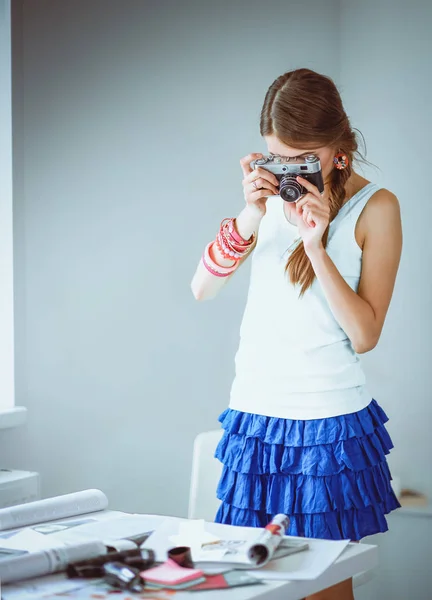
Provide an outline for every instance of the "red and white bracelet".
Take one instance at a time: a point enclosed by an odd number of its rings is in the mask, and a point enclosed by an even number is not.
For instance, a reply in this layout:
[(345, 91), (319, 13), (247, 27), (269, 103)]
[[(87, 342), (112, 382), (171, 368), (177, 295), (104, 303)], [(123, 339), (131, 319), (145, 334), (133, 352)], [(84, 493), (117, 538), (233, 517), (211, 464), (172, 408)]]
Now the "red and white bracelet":
[[(222, 222), (215, 241), (208, 244), (203, 254), (202, 261), (206, 269), (212, 274), (219, 277), (226, 277), (235, 271), (240, 260), (250, 252), (256, 236), (251, 236), (250, 240), (244, 240), (236, 230), (234, 223), (234, 219), (225, 219)], [(214, 243), (217, 249), (224, 259), (234, 261), (234, 265), (230, 267), (223, 267), (217, 264), (210, 256), (210, 249)]]
[(213, 246), (214, 242), (210, 242), (206, 247), (203, 254), (202, 259), (203, 264), (206, 269), (213, 275), (219, 277), (227, 277), (236, 270), (238, 263), (236, 262), (233, 266), (229, 267), (223, 267), (219, 265), (211, 258), (210, 253), (210, 248)]

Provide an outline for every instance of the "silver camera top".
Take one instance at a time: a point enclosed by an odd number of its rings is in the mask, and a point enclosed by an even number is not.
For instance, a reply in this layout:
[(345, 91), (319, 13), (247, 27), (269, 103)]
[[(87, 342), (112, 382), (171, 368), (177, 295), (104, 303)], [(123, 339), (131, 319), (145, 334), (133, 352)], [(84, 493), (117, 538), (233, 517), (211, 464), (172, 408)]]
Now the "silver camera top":
[(254, 161), (250, 165), (252, 169), (260, 167), (274, 174), (279, 182), (279, 194), (284, 201), (291, 202), (295, 202), (308, 191), (297, 181), (297, 177), (300, 175), (316, 186), (321, 194), (324, 190), (324, 184), (321, 169), (321, 164), (319, 158), (313, 154), (306, 155), (302, 158), (291, 158), (270, 154)]
[(276, 174), (290, 174), (288, 173), (298, 174), (302, 171), (309, 173), (316, 173), (321, 170), (321, 166), (319, 158), (315, 154), (306, 155), (303, 159), (295, 158), (285, 157), (278, 155), (270, 154), (256, 160), (251, 163), (251, 168), (262, 167)]
[[(272, 162), (276, 164), (285, 163), (291, 163), (294, 161), (299, 161), (299, 159), (294, 157), (285, 157), (275, 154), (270, 154), (260, 159), (255, 160), (255, 165), (259, 166)], [(304, 162), (309, 163), (313, 163), (319, 160), (317, 156), (313, 154), (309, 154), (304, 157)]]

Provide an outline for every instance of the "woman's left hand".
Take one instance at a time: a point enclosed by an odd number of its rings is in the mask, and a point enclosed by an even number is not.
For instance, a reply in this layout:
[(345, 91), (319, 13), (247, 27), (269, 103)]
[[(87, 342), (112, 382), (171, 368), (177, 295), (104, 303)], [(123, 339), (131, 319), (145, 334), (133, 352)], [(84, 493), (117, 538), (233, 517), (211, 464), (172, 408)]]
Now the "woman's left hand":
[(330, 222), (330, 209), (327, 201), (320, 193), (317, 187), (302, 177), (298, 176), (297, 181), (309, 191), (296, 204), (296, 210), (298, 217), (298, 228), (307, 254), (316, 250), (322, 248), (322, 237)]

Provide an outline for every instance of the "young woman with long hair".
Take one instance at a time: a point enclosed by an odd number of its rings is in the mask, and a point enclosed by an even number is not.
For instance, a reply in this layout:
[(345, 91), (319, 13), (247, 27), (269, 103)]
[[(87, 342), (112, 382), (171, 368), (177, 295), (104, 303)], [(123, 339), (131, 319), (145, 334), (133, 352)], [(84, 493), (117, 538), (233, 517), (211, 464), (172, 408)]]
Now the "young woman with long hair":
[[(378, 342), (392, 295), (401, 255), (402, 237), (399, 203), (394, 193), (369, 181), (353, 170), (354, 160), (360, 156), (355, 135), (333, 80), (309, 69), (297, 69), (278, 77), (267, 91), (261, 113), (260, 130), (269, 154), (304, 162), (304, 156), (313, 154), (320, 159), (325, 190), (321, 192), (309, 179), (296, 178), (306, 191), (297, 202), (285, 202), (279, 195), (279, 181), (265, 166), (252, 168), (251, 162), (263, 157), (257, 152), (241, 159), (245, 207), (235, 219), (224, 219), (215, 240), (207, 245), (192, 282), (192, 291), (198, 300), (213, 298), (249, 255), (252, 259), (250, 286), (242, 324), (229, 405), (220, 417), (224, 433), (215, 454), (224, 465), (217, 492), (221, 504), (215, 520), (221, 523), (264, 527), (276, 513), (284, 513), (290, 518), (289, 535), (358, 541), (365, 536), (388, 530), (385, 515), (400, 506), (391, 486), (391, 476), (386, 457), (393, 445), (385, 426), (387, 415), (368, 390), (359, 355), (373, 349)], [(353, 598), (351, 579), (313, 596), (314, 599), (348, 600)]]

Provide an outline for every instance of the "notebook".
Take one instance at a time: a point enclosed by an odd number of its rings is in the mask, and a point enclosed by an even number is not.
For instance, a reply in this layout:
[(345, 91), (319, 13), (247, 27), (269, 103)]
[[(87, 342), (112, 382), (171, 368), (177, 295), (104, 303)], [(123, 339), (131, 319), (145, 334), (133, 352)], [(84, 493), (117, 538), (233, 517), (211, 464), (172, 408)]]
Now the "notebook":
[(145, 582), (146, 587), (162, 587), (168, 589), (183, 589), (200, 583), (205, 582), (205, 577), (203, 572), (199, 569), (183, 568), (174, 561), (169, 559), (161, 565), (144, 571), (141, 574)]

